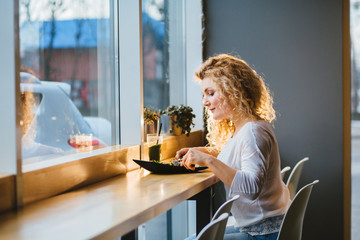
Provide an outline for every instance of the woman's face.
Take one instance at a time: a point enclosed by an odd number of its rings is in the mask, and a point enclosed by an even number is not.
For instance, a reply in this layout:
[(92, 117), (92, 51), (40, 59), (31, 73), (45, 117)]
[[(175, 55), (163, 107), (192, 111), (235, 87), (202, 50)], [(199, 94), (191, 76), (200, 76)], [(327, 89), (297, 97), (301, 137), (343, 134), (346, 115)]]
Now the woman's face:
[(232, 112), (231, 109), (228, 104), (225, 103), (222, 98), (220, 98), (219, 92), (216, 85), (215, 84), (210, 78), (206, 77), (201, 81), (203, 96), (203, 104), (208, 110), (211, 114), (214, 120), (221, 120), (230, 118)]

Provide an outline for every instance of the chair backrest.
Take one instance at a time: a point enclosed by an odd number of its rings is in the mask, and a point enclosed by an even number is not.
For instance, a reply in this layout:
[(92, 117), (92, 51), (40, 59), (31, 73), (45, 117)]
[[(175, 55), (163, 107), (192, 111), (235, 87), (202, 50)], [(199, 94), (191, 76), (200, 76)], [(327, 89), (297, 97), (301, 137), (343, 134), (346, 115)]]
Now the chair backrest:
[[(235, 195), (220, 206), (213, 216), (213, 217), (211, 221), (213, 221), (223, 214), (223, 213), (227, 213), (230, 215), (231, 208), (234, 201), (238, 199), (240, 197), (239, 195)], [(217, 237), (214, 239), (223, 239), (227, 223), (227, 221), (225, 221), (221, 223), (217, 232)]]
[(277, 240), (301, 240), (302, 234), (303, 225), (303, 221), (307, 205), (312, 189), (313, 185), (320, 181), (316, 180), (315, 181), (301, 188), (295, 196), (290, 205), (286, 213), (282, 222)]
[(284, 180), (285, 173), (289, 171), (291, 168), (290, 166), (288, 166), (284, 167), (281, 171), (281, 179)]
[(297, 163), (291, 172), (287, 181), (286, 186), (288, 187), (290, 195), (290, 198), (293, 199), (296, 193), (298, 186), (299, 181), (302, 171), (304, 162), (308, 161), (310, 159), (307, 157), (305, 158), (304, 158)]
[(223, 203), (217, 210), (213, 216), (211, 221), (215, 220), (216, 219), (223, 213), (230, 213), (231, 208), (234, 201), (238, 199), (240, 196), (238, 195), (233, 196), (231, 199), (230, 199)]
[[(203, 228), (197, 236), (196, 239), (199, 240), (219, 240), (217, 233), (221, 224), (225, 222), (225, 225), (229, 216), (229, 214), (227, 213), (222, 213), (218, 218), (213, 221), (212, 221)], [(220, 238), (220, 239), (224, 239), (222, 238), (224, 237)]]

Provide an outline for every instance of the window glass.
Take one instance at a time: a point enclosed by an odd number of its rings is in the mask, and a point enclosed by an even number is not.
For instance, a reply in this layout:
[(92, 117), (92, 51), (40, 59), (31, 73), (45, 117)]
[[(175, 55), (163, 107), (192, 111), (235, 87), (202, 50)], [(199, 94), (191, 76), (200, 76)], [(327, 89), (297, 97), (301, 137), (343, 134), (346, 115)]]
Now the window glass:
[(352, 192), (351, 201), (351, 239), (358, 240), (360, 239), (360, 228), (358, 227), (360, 222), (360, 1), (350, 0), (350, 25), (351, 47), (351, 138), (351, 188), (351, 194)]
[[(142, 0), (142, 20), (143, 64), (143, 85), (144, 107), (153, 111), (165, 110), (170, 105), (187, 104), (185, 95), (186, 83), (186, 74), (187, 70), (185, 64), (186, 41), (185, 12), (185, 1), (153, 0)], [(169, 133), (169, 119), (166, 115), (162, 115), (160, 122), (164, 123), (162, 129), (164, 133)], [(189, 2), (191, 6), (194, 2)]]
[[(193, 67), (190, 63), (191, 68), (187, 68), (185, 62), (186, 57), (201, 63), (201, 6), (200, 1), (189, 1), (181, 0), (177, 1), (165, 0), (142, 0), (142, 35), (143, 67), (143, 91), (144, 107), (153, 110), (164, 110), (170, 105), (180, 105), (178, 104), (192, 105), (192, 103), (186, 101), (186, 80), (187, 71), (192, 71), (189, 75), (192, 81)], [(165, 213), (140, 226), (138, 230), (139, 234), (139, 239), (183, 239), (193, 234), (189, 232), (193, 229), (187, 226), (189, 220), (194, 220), (195, 216), (187, 213), (188, 204), (184, 202)], [(162, 115), (160, 121), (162, 124), (162, 132), (169, 135), (169, 119), (166, 115)], [(192, 53), (186, 54), (187, 48), (195, 46), (200, 46), (200, 55)], [(200, 38), (193, 38), (192, 41), (187, 42), (187, 37), (192, 34), (187, 34), (187, 30), (191, 30), (199, 34)], [(201, 103), (201, 89), (198, 85), (199, 91), (198, 95), (194, 94), (195, 101)], [(186, 6), (190, 9), (195, 9), (195, 14), (199, 19), (194, 19), (190, 12), (186, 12)], [(193, 23), (192, 26), (185, 27), (186, 20)], [(150, 130), (146, 128), (144, 133), (149, 133)], [(176, 229), (180, 226), (182, 231)], [(148, 139), (145, 135), (145, 141)]]
[(165, 109), (169, 104), (169, 85), (168, 70), (169, 56), (168, 51), (168, 27), (167, 8), (168, 4), (166, 0), (142, 0), (142, 26), (143, 48), (143, 76), (144, 98), (144, 106), (149, 107), (154, 107), (158, 109)]
[(22, 145), (22, 154), (24, 163), (36, 161), (54, 156), (98, 149), (113, 144), (112, 127), (116, 120), (113, 112), (115, 101), (115, 79), (113, 59), (114, 55), (112, 23), (110, 11), (110, 0), (20, 0), (20, 18), (19, 22), (20, 33), (21, 77), (20, 89), (22, 96), (22, 105), (23, 115), (21, 123), (23, 128)]

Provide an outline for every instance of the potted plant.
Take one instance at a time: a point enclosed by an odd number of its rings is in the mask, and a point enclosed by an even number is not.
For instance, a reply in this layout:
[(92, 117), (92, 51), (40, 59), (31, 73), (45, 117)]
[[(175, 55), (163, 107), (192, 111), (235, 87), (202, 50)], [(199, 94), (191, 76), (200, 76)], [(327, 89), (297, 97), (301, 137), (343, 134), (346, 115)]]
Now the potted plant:
[(193, 122), (193, 118), (196, 118), (195, 114), (193, 114), (193, 110), (190, 106), (186, 106), (182, 104), (180, 106), (174, 105), (168, 107), (163, 113), (167, 114), (171, 120), (171, 126), (170, 133), (177, 135), (186, 134), (188, 137), (191, 131), (191, 127), (195, 125)]
[(144, 110), (144, 124), (145, 138), (145, 142), (146, 140), (147, 134), (156, 134), (158, 130), (159, 123), (159, 119), (161, 119), (161, 115), (160, 111), (152, 107), (145, 107)]

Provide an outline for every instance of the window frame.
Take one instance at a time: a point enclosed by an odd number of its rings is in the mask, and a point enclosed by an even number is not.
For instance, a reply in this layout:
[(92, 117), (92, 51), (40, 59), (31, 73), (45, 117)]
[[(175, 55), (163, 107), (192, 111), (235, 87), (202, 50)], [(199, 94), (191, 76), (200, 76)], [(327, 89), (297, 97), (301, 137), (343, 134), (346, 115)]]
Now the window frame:
[[(0, 15), (0, 25), (4, 36), (0, 40), (0, 46), (6, 46), (2, 51), (0, 58), (0, 64), (2, 72), (3, 82), (4, 83), (0, 91), (2, 109), (6, 109), (7, 113), (0, 119), (0, 127), (1, 131), (6, 138), (2, 138), (0, 141), (2, 147), (0, 155), (0, 168), (2, 172), (0, 174), (0, 179), (5, 189), (10, 191), (4, 191), (6, 196), (16, 202), (9, 205), (21, 207), (23, 204), (22, 197), (22, 172), (21, 149), (21, 145), (18, 144), (21, 137), (20, 118), (21, 120), (20, 95), (20, 78), (18, 74), (20, 67), (19, 57), (20, 53), (19, 48), (19, 39), (18, 35), (19, 31), (18, 24), (18, 1), (6, 1), (0, 3), (1, 14)], [(11, 176), (15, 176), (13, 181)]]

